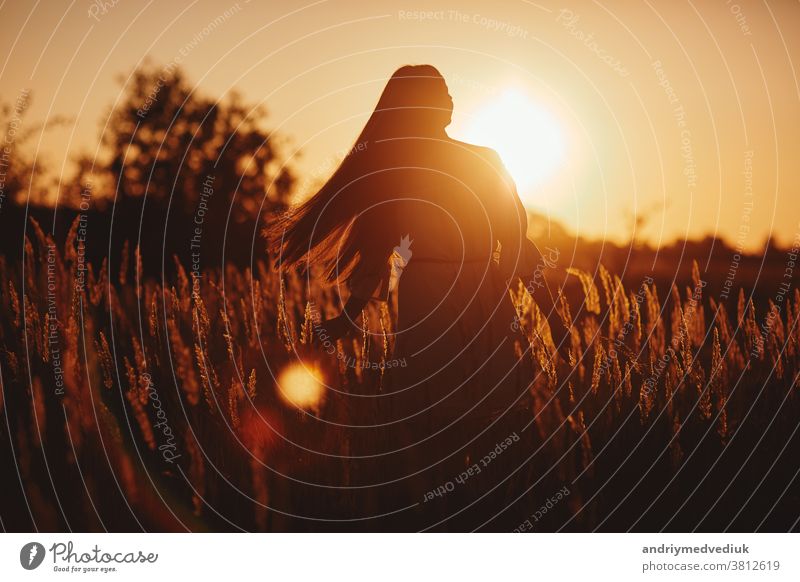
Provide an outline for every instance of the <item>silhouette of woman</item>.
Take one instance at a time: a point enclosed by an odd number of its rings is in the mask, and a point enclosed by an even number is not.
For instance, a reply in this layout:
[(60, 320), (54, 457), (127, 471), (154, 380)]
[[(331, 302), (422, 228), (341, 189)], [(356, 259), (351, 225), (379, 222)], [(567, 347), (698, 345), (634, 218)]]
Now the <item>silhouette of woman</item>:
[[(283, 266), (308, 261), (321, 267), (328, 281), (348, 287), (350, 295), (341, 315), (322, 324), (330, 336), (341, 337), (353, 329), (367, 301), (387, 301), (391, 290), (398, 289), (398, 318), (394, 336), (394, 360), (403, 363), (388, 370), (381, 402), (395, 447), (405, 451), (404, 461), (385, 470), (399, 477), (414, 476), (405, 490), (411, 502), (433, 505), (430, 493), (475, 465), (484, 473), (479, 479), (474, 469), (468, 480), (496, 484), (508, 476), (498, 471), (488, 480), (489, 463), (480, 463), (487, 457), (499, 469), (497, 444), (516, 437), (531, 420), (529, 387), (532, 375), (528, 341), (519, 333), (508, 285), (533, 276), (542, 255), (526, 237), (527, 217), (513, 182), (494, 150), (453, 140), (444, 132), (451, 120), (453, 104), (443, 77), (433, 66), (403, 66), (392, 75), (353, 149), (316, 195), (270, 227), (268, 234)], [(471, 488), (465, 485), (445, 489), (449, 513), (455, 513), (453, 500), (464, 506)], [(553, 312), (551, 296), (536, 297), (545, 313)], [(558, 318), (553, 318), (554, 336), (564, 337), (566, 331)]]

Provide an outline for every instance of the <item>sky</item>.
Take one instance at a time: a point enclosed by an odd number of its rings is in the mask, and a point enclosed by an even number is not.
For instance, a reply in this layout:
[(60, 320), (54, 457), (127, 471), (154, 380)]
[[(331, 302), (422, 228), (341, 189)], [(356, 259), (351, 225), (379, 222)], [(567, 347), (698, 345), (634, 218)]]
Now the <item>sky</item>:
[(13, 104), (21, 95), (31, 95), (26, 125), (64, 115), (74, 122), (36, 136), (31, 147), (57, 173), (68, 173), (75, 154), (97, 152), (99, 135), (131, 72), (148, 58), (161, 66), (177, 61), (200, 92), (219, 98), (236, 89), (250, 102), (267, 106), (267, 126), (286, 136), (286, 151), (305, 189), (332, 170), (337, 159), (351, 147), (392, 71), (404, 64), (433, 63), (446, 79), (455, 105), (451, 136), (497, 147), (516, 180), (525, 205), (584, 237), (622, 242), (632, 237), (656, 245), (714, 234), (745, 250), (758, 250), (769, 236), (787, 246), (800, 236), (800, 88), (797, 65), (800, 60), (800, 1), (546, 1), (458, 2), (252, 1), (6, 0), (0, 3), (0, 101)]

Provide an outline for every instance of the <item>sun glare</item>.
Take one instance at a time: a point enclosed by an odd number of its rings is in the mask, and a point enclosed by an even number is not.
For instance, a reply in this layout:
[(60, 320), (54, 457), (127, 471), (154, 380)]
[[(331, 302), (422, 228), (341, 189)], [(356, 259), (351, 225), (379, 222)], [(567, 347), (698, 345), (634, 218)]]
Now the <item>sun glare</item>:
[(287, 404), (301, 409), (318, 411), (324, 399), (325, 384), (321, 372), (312, 364), (301, 362), (289, 364), (281, 373), (277, 380), (278, 392), (282, 400)]
[(534, 103), (529, 97), (516, 90), (508, 90), (499, 97), (478, 110), (466, 125), (465, 140), (490, 147), (497, 151), (520, 190), (533, 187), (547, 179), (562, 163), (565, 147), (563, 133), (557, 121), (550, 112)]

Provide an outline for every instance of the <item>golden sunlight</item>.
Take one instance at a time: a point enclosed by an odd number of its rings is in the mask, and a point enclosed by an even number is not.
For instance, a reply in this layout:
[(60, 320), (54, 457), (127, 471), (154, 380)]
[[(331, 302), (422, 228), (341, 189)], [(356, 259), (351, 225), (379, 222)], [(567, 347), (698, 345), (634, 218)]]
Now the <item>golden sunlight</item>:
[(495, 149), (501, 157), (506, 167), (517, 184), (519, 191), (532, 188), (553, 174), (564, 158), (565, 142), (562, 130), (554, 116), (518, 90), (508, 90), (498, 98), (488, 103), (477, 111), (466, 125), (464, 137), (467, 141)]

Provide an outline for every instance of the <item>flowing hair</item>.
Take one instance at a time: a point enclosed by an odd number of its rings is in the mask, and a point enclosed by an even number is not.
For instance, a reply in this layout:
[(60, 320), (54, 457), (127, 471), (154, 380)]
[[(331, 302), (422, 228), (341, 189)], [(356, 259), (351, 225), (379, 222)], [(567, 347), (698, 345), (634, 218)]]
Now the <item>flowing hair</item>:
[(366, 220), (358, 220), (367, 209), (377, 203), (385, 192), (377, 192), (369, 187), (368, 177), (392, 166), (392, 161), (379, 153), (380, 142), (397, 135), (418, 132), (422, 134), (436, 128), (443, 130), (449, 121), (452, 105), (442, 77), (437, 69), (429, 65), (407, 65), (396, 70), (387, 83), (374, 110), (350, 151), (329, 179), (311, 198), (271, 222), (265, 230), (269, 250), (274, 253), (277, 265), (282, 268), (292, 267), (304, 261), (320, 266), (326, 281), (348, 280), (358, 265), (360, 256), (371, 246)]

